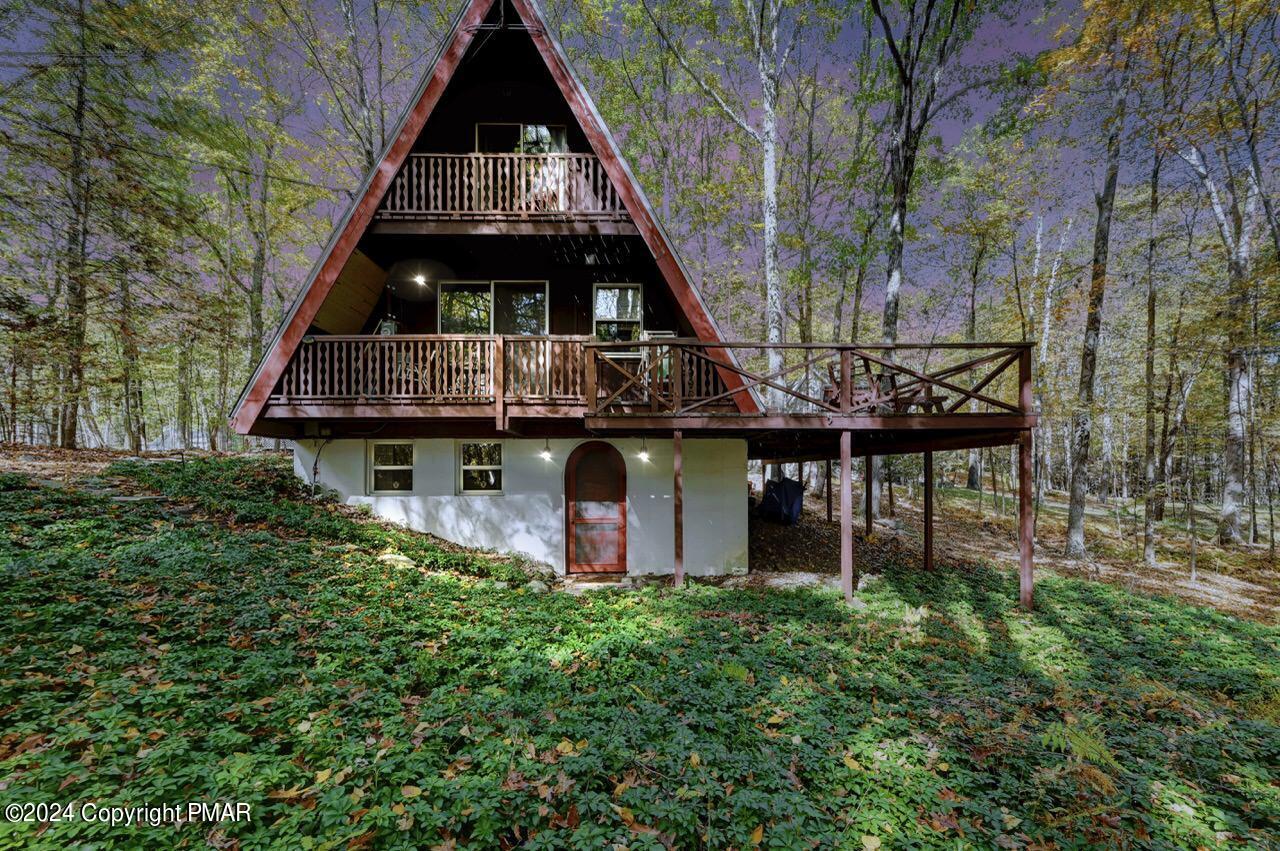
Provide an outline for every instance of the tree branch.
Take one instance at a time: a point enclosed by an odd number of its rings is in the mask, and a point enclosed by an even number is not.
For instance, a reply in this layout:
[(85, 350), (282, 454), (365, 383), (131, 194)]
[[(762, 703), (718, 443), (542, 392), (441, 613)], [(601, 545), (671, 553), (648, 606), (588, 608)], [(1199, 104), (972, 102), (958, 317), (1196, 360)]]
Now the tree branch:
[(712, 98), (723, 113), (757, 143), (762, 143), (761, 134), (724, 100), (724, 98), (693, 70), (681, 51), (676, 47), (656, 18), (647, 0), (640, 0), (645, 12), (667, 49), (673, 54), (681, 67), (707, 95)]

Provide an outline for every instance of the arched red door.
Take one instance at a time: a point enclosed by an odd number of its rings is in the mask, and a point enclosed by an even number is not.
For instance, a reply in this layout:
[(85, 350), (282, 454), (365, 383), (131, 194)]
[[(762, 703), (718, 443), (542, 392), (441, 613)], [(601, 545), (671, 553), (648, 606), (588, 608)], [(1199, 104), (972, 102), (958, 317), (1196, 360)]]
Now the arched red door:
[(626, 473), (624, 460), (616, 448), (604, 442), (594, 441), (579, 445), (569, 457), (566, 467), (567, 562), (567, 573), (626, 573)]

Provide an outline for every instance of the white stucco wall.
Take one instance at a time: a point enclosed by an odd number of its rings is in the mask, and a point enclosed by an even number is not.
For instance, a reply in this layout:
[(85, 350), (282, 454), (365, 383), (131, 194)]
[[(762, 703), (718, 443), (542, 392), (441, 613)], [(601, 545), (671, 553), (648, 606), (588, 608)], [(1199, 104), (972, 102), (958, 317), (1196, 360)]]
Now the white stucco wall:
[[(540, 439), (504, 439), (502, 495), (458, 495), (456, 439), (415, 439), (413, 495), (367, 495), (368, 443), (363, 440), (333, 440), (320, 451), (319, 485), (335, 490), (349, 504), (368, 504), (377, 515), (464, 545), (522, 554), (565, 571), (564, 464), (581, 439), (550, 440), (552, 460), (540, 458), (545, 443)], [(740, 440), (683, 440), (685, 565), (688, 575), (740, 573), (747, 571), (747, 515), (746, 444)], [(608, 440), (624, 457), (627, 470), (627, 551), (630, 574), (672, 573), (674, 556), (673, 453), (671, 440), (648, 440), (649, 461), (639, 460), (640, 439)], [(304, 440), (295, 443), (295, 471), (309, 482), (320, 441)]]

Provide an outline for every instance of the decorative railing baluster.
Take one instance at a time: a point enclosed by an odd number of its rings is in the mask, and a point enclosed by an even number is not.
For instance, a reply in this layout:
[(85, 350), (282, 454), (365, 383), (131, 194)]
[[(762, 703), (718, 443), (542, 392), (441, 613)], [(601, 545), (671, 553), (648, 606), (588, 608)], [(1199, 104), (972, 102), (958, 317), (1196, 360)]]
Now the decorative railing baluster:
[(408, 219), (441, 215), (486, 218), (586, 217), (622, 220), (627, 211), (597, 157), (587, 153), (513, 154), (472, 153), (468, 154), (413, 154), (396, 175), (377, 214), (382, 219)]

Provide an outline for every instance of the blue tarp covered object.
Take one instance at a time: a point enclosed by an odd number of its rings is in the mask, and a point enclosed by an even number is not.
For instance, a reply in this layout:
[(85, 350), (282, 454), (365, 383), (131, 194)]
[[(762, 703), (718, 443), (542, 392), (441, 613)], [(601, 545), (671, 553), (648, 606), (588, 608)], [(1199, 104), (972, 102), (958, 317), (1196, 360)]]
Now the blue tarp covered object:
[(767, 481), (759, 510), (762, 517), (767, 520), (785, 525), (796, 525), (801, 514), (803, 501), (803, 487), (800, 482), (787, 478), (776, 481)]

